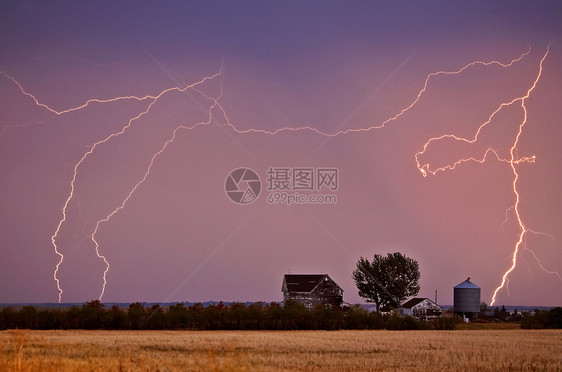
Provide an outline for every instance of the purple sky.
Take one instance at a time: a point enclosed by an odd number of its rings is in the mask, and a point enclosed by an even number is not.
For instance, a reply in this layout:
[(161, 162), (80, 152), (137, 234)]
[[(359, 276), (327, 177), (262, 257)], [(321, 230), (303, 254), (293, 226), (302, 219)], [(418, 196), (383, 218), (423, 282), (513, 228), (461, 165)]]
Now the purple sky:
[[(70, 194), (75, 166), (95, 144), (132, 123), (123, 133), (97, 146), (78, 166), (72, 196), (54, 243), (64, 258), (57, 273), (64, 303), (98, 299), (103, 287), (104, 261), (96, 256), (94, 237), (110, 265), (103, 301), (280, 301), (283, 273), (328, 273), (344, 290), (344, 301), (362, 303), (351, 277), (357, 258), (399, 251), (420, 262), (422, 296), (433, 298), (436, 289), (442, 304), (452, 304), (452, 287), (469, 277), (482, 288), (482, 300), (489, 303), (510, 264), (521, 232), (516, 211), (526, 229), (508, 285), (497, 292), (496, 304), (562, 305), (562, 282), (556, 272), (562, 272), (561, 126), (562, 108), (562, 5), (558, 2), (437, 2), (321, 2), (167, 3), (132, 2), (128, 3), (4, 2), (0, 5), (0, 185), (0, 302), (57, 302), (59, 293), (53, 274), (59, 259), (51, 242)], [(489, 153), (484, 163), (463, 162), (453, 170), (426, 177), (416, 168), (416, 155), (430, 138), (450, 134), (469, 139), (500, 105), (525, 96), (539, 75), (539, 65), (553, 39), (539, 79), (524, 103), (528, 115), (513, 153), (515, 161), (536, 155), (536, 161), (515, 164), (520, 201), (516, 210), (513, 167)], [(418, 159), (432, 170), (470, 157), (481, 159), (489, 148), (508, 161), (525, 113), (519, 101), (500, 110), (472, 144), (447, 138), (433, 142)], [(288, 190), (304, 195), (335, 194), (337, 204), (287, 205), (267, 203), (276, 195), (266, 189), (268, 168), (338, 168), (338, 190)], [(254, 169), (261, 179), (261, 193), (252, 204), (236, 205), (225, 194), (225, 180), (232, 170), (242, 167)], [(322, 134), (379, 126), (415, 101), (431, 72), (457, 71), (473, 61), (509, 63), (524, 56), (509, 66), (475, 64), (458, 73), (431, 76), (420, 99), (405, 113), (381, 128), (329, 137)], [(170, 91), (159, 98), (98, 103), (63, 114), (54, 113), (80, 106), (90, 99), (156, 95), (169, 88), (182, 88), (216, 76), (183, 92)], [(151, 162), (180, 125), (190, 127), (177, 130), (173, 141)], [(123, 208), (99, 224), (118, 208), (140, 181)], [(44, 106), (23, 93), (9, 75)], [(284, 127), (312, 129), (271, 133)]]

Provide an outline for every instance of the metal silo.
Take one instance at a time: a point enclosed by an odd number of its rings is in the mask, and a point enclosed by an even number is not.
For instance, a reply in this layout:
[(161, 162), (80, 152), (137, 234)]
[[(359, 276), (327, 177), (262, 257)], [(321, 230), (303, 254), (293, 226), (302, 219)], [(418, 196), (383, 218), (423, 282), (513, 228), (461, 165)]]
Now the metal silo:
[(462, 316), (472, 317), (476, 315), (480, 310), (480, 287), (472, 283), (469, 279), (461, 283), (454, 287), (454, 302), (453, 306), (456, 313)]

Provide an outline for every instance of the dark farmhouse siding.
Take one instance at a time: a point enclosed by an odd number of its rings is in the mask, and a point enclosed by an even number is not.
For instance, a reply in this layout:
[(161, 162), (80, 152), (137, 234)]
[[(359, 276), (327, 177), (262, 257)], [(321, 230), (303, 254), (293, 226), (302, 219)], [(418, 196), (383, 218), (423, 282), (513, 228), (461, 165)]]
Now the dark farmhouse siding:
[(326, 274), (313, 274), (303, 275), (285, 274), (282, 285), (283, 301), (294, 300), (304, 304), (307, 308), (312, 309), (319, 304), (329, 304), (335, 306), (341, 306), (343, 299), (343, 289)]

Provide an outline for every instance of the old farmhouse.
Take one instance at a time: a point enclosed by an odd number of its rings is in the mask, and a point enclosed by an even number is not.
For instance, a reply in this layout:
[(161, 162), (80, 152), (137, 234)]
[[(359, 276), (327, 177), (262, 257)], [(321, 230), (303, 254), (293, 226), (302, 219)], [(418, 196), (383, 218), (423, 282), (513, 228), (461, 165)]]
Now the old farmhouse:
[(398, 310), (399, 314), (405, 316), (412, 316), (416, 318), (426, 320), (438, 318), (442, 316), (443, 310), (441, 306), (437, 304), (433, 301), (427, 298), (413, 298), (401, 305), (401, 306)]
[(341, 306), (343, 299), (343, 289), (326, 274), (285, 274), (282, 285), (283, 301), (294, 300), (304, 304), (307, 308), (312, 309), (319, 304), (329, 304), (335, 306)]

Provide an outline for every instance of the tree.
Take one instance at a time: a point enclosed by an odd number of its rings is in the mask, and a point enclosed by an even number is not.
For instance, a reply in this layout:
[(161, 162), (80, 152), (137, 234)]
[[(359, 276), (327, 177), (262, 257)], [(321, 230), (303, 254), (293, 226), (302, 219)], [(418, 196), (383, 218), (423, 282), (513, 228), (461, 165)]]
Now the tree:
[(93, 301), (86, 302), (83, 304), (83, 308), (87, 308), (92, 309), (98, 311), (102, 311), (104, 307), (104, 305), (99, 301), (101, 300), (91, 300)]
[(550, 310), (549, 315), (550, 328), (558, 329), (562, 329), (562, 307), (557, 307)]
[(28, 306), (23, 306), (19, 313), (20, 315), (20, 323), (22, 328), (33, 329), (37, 329), (39, 322), (38, 312), (36, 308), (30, 305), (26, 305)]
[(103, 307), (104, 305), (98, 300), (92, 300), (92, 301), (84, 303), (81, 310), (81, 320), (85, 329), (98, 329), (102, 328), (102, 320), (105, 314)]
[(368, 302), (375, 303), (377, 312), (399, 306), (407, 297), (413, 296), (417, 295), (420, 289), (419, 282), (420, 275), (418, 262), (413, 259), (407, 257), (398, 252), (390, 253), (385, 256), (375, 254), (372, 263), (366, 258), (360, 257), (352, 274), (360, 295)]
[(129, 323), (130, 328), (136, 330), (143, 329), (145, 317), (145, 308), (143, 304), (139, 302), (135, 302), (130, 304), (128, 309), (127, 316)]

